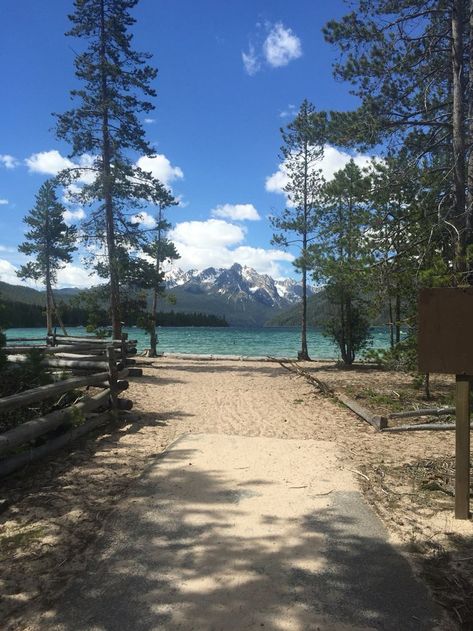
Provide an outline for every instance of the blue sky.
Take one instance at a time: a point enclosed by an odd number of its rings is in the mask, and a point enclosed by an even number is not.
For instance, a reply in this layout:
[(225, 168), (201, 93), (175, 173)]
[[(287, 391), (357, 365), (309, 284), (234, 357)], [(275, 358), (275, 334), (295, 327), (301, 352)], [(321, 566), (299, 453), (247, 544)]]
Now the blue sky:
[[(341, 16), (347, 11), (342, 1), (286, 0), (243, 0), (231, 2), (220, 0), (141, 0), (135, 9), (134, 48), (152, 53), (154, 66), (158, 67), (156, 109), (144, 124), (150, 141), (156, 146), (156, 160), (141, 163), (166, 182), (183, 203), (169, 212), (174, 238), (182, 256), (180, 267), (228, 266), (237, 261), (274, 276), (295, 276), (290, 261), (292, 254), (270, 246), (271, 232), (268, 215), (284, 208), (284, 197), (280, 191), (284, 173), (279, 169), (280, 126), (288, 123), (305, 97), (319, 109), (348, 109), (356, 104), (346, 85), (334, 81), (331, 69), (336, 53), (323, 39), (321, 30), (327, 20)], [(43, 181), (66, 163), (69, 147), (55, 138), (53, 112), (62, 112), (70, 107), (69, 90), (76, 85), (73, 68), (73, 55), (81, 45), (63, 34), (69, 27), (67, 15), (72, 9), (72, 0), (2, 0), (2, 17), (0, 25), (0, 74), (4, 88), (0, 108), (0, 279), (15, 283), (14, 269), (24, 260), (15, 249), (23, 239), (23, 217), (33, 205), (35, 193)], [(60, 286), (85, 286), (93, 282), (78, 257), (59, 277)], [(347, 154), (329, 147), (322, 168), (328, 177), (348, 159)], [(88, 211), (71, 205), (68, 215), (70, 221)]]

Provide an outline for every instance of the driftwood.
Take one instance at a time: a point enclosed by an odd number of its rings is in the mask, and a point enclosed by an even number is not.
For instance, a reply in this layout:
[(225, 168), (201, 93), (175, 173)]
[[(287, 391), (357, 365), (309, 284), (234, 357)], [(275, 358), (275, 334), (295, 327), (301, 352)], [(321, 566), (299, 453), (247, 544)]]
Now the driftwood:
[(388, 414), (388, 419), (396, 419), (417, 417), (426, 416), (437, 416), (450, 415), (455, 414), (455, 407), (448, 407), (444, 408), (438, 408), (413, 410), (402, 412)]
[(41, 446), (10, 457), (0, 462), (0, 477), (3, 477), (26, 465), (42, 458), (46, 457), (63, 448), (78, 438), (105, 424), (109, 423), (111, 419), (111, 415), (110, 410), (99, 414), (92, 415), (81, 425), (49, 441)]
[(0, 412), (14, 409), (51, 398), (77, 388), (98, 384), (108, 380), (109, 376), (108, 372), (93, 374), (82, 377), (78, 377), (65, 380), (31, 389), (17, 394), (8, 396), (0, 399)]
[(48, 432), (53, 430), (66, 422), (103, 406), (108, 406), (110, 397), (110, 390), (108, 389), (92, 397), (83, 397), (78, 403), (62, 409), (54, 411), (44, 416), (26, 422), (1, 434), (0, 435), (0, 455), (5, 453)]

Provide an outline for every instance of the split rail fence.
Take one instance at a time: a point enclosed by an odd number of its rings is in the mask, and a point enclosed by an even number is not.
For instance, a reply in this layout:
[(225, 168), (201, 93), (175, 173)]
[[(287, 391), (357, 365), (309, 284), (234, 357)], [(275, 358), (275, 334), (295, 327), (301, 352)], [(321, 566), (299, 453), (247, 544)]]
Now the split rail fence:
[(136, 341), (127, 339), (126, 334), (119, 340), (104, 340), (93, 337), (77, 337), (54, 335), (52, 337), (35, 339), (17, 338), (8, 340), (6, 351), (10, 362), (19, 363), (28, 361), (28, 353), (33, 349), (41, 354), (40, 363), (53, 378), (52, 383), (0, 398), (0, 414), (9, 413), (47, 401), (51, 402), (67, 393), (73, 393), (78, 390), (94, 388), (95, 395), (82, 392), (73, 403), (24, 422), (0, 434), (0, 478), (5, 476), (28, 464), (47, 456), (71, 443), (78, 438), (119, 417), (121, 411), (133, 409), (132, 400), (118, 396), (129, 387), (128, 377), (141, 375), (143, 370), (135, 367)]

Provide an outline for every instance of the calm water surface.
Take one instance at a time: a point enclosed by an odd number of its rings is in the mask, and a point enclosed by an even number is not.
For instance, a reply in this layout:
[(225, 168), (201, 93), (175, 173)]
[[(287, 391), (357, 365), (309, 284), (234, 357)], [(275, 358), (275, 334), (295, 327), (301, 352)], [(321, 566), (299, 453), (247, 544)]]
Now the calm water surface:
[[(297, 357), (297, 352), (300, 347), (300, 332), (298, 328), (290, 327), (264, 328), (230, 327), (221, 328), (207, 327), (167, 327), (158, 329), (159, 352), (201, 354), (225, 354), (254, 356)], [(309, 353), (312, 358), (339, 359), (339, 352), (333, 342), (317, 329), (309, 329), (308, 334)], [(371, 331), (371, 348), (381, 349), (389, 347), (389, 329), (385, 327), (374, 327)], [(7, 338), (23, 337), (27, 338), (46, 336), (46, 328), (13, 328), (6, 331)], [(138, 350), (143, 350), (148, 347), (148, 336), (143, 330), (134, 327), (123, 329), (128, 332), (130, 339), (138, 339)], [(67, 332), (71, 335), (87, 335), (84, 327), (70, 327)]]

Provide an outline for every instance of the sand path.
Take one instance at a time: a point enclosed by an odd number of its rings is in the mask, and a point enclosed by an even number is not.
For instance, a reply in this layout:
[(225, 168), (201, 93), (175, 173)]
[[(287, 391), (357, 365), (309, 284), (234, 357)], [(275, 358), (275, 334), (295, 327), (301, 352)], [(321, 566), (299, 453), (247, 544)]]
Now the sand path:
[[(0, 559), (0, 589), (7, 595), (6, 606), (17, 613), (8, 629), (51, 629), (56, 624), (68, 624), (67, 629), (78, 628), (61, 618), (65, 610), (61, 594), (70, 581), (85, 575), (98, 557), (107, 552), (95, 546), (98, 532), (110, 533), (114, 520), (129, 513), (129, 502), (138, 487), (135, 482), (166, 448), (182, 435), (203, 434), (280, 439), (286, 450), (291, 441), (317, 443), (327, 440), (338, 464), (330, 469), (330, 487), (337, 491), (338, 481), (346, 479), (346, 471), (350, 473), (350, 484), (345, 488), (340, 482), (340, 491), (354, 492), (353, 479), (365, 484), (361, 471), (374, 483), (382, 472), (382, 486), (374, 484), (365, 489), (393, 533), (401, 535), (398, 540), (435, 541), (446, 532), (472, 534), (471, 524), (458, 525), (451, 517), (451, 499), (443, 511), (425, 509), (416, 504), (419, 494), (397, 486), (397, 479), (389, 477), (389, 472), (406, 463), (417, 462), (421, 457), (453, 453), (453, 435), (440, 436), (382, 435), (342, 407), (318, 394), (306, 381), (287, 372), (276, 364), (226, 361), (186, 361), (159, 359), (145, 368), (145, 375), (130, 385), (130, 393), (138, 417), (97, 440), (91, 440), (70, 454), (64, 454), (40, 467), (27, 489), (24, 481), (9, 483), (15, 509), (2, 518), (8, 529), (17, 529), (33, 523), (38, 534), (34, 542), (17, 549), (16, 558)], [(275, 629), (316, 629), (319, 622), (321, 631), (332, 627), (324, 625), (322, 613), (312, 614), (315, 627), (304, 626), (302, 609), (297, 613), (293, 627), (282, 617)], [(219, 467), (218, 453), (226, 453), (222, 445), (200, 470), (208, 476)], [(301, 466), (310, 478), (317, 461), (313, 453)], [(388, 535), (377, 530), (363, 535), (385, 543)], [(310, 599), (310, 590), (304, 582), (298, 589), (303, 595), (302, 604)], [(100, 629), (127, 629), (133, 626), (113, 626), (102, 621)], [(124, 592), (133, 597), (144, 588), (141, 584)], [(300, 505), (306, 515), (319, 504), (314, 500), (312, 507)], [(368, 627), (368, 616), (357, 620), (361, 627)], [(190, 501), (182, 498), (181, 513)], [(144, 531), (136, 535), (149, 539), (149, 533)], [(197, 624), (196, 631), (206, 631), (207, 627)], [(273, 589), (277, 577), (266, 582)], [(334, 527), (332, 522), (325, 520), (325, 528)], [(339, 537), (353, 535), (349, 529)], [(154, 629), (148, 622), (142, 629)], [(174, 489), (172, 484), (168, 489), (172, 496)], [(328, 491), (324, 482), (320, 490)], [(451, 628), (444, 622), (441, 629)], [(358, 553), (357, 564), (363, 563)], [(281, 470), (273, 474), (281, 478)], [(167, 459), (158, 462), (158, 469)], [(280, 538), (286, 537), (282, 528)]]

